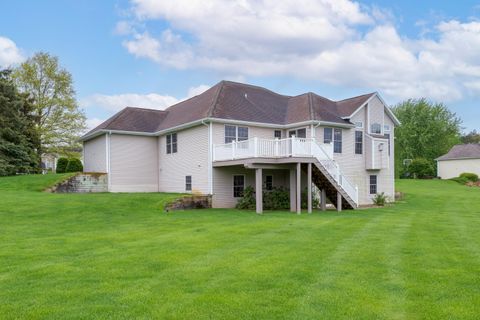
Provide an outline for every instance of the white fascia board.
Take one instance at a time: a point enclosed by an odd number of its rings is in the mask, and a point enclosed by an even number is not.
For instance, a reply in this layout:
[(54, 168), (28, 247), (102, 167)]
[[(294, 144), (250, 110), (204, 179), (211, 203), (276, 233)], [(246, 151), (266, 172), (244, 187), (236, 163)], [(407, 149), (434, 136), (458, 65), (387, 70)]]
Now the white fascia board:
[(384, 100), (380, 95), (378, 92), (375, 92), (369, 99), (358, 108), (350, 115), (345, 117), (342, 117), (342, 119), (350, 119), (354, 116), (371, 101), (374, 97), (378, 97), (380, 101), (381, 101), (385, 108), (387, 113), (394, 123), (397, 126), (401, 125), (401, 123), (388, 106)]

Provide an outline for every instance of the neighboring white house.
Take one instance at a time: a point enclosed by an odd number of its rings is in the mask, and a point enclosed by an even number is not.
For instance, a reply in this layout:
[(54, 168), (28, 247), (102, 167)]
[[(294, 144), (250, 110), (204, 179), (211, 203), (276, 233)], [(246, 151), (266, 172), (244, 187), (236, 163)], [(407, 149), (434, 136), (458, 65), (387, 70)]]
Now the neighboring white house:
[[(242, 195), (245, 187), (252, 186), (257, 190), (283, 186), (290, 190), (291, 211), (300, 212), (300, 192), (306, 188), (310, 194), (312, 183), (318, 187), (324, 199), (329, 199), (339, 210), (372, 203), (372, 196), (383, 191), (394, 200), (394, 129), (399, 122), (377, 92), (339, 101), (333, 101), (310, 92), (296, 96), (281, 95), (260, 87), (227, 81), (223, 81), (201, 94), (170, 107), (164, 111), (127, 107), (82, 137), (84, 148), (84, 171), (89, 172), (108, 172), (108, 189), (112, 192), (196, 192), (212, 195), (212, 207), (233, 207)], [(256, 192), (258, 213), (262, 211), (262, 192)]]
[(44, 173), (49, 171), (54, 172), (56, 171), (56, 167), (57, 161), (59, 157), (58, 154), (52, 153), (43, 153), (41, 156), (41, 166), (42, 170)]
[(437, 161), (437, 176), (443, 179), (448, 179), (458, 177), (462, 173), (474, 173), (480, 176), (480, 144), (462, 144), (453, 146), (448, 153), (436, 159)]

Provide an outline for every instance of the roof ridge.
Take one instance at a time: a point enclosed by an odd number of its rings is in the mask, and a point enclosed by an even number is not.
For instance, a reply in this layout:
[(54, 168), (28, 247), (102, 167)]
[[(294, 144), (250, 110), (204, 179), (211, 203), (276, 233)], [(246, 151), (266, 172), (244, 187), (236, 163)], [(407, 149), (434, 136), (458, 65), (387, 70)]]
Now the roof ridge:
[(223, 80), (218, 83), (219, 87), (218, 87), (213, 99), (211, 105), (207, 111), (207, 118), (210, 118), (212, 115), (218, 101), (218, 98), (224, 86), (226, 81), (224, 80)]
[(340, 100), (336, 101), (332, 101), (337, 103), (341, 102), (354, 99), (361, 97), (367, 96), (371, 96), (375, 94), (377, 94), (377, 92), (371, 92), (373, 93), (369, 93), (356, 96)]
[(123, 110), (128, 109), (134, 109), (148, 111), (162, 112), (166, 113), (167, 112), (164, 108), (164, 110), (151, 108), (139, 107), (126, 106)]
[(229, 83), (237, 85), (258, 89), (265, 91), (267, 91), (276, 95), (286, 97), (290, 97), (288, 98), (294, 97), (289, 95), (284, 95), (276, 92), (267, 88), (256, 85), (249, 84), (238, 82), (233, 81), (229, 80), (222, 80), (221, 82), (225, 83)]
[(307, 95), (308, 93), (308, 100), (310, 115), (310, 120), (314, 120), (313, 103), (312, 92), (308, 92)]

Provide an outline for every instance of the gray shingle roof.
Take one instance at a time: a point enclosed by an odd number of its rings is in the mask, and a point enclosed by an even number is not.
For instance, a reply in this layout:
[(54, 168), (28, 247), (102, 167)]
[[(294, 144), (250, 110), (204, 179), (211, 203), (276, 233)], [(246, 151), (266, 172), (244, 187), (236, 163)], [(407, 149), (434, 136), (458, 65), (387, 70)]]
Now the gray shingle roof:
[(459, 144), (461, 145), (456, 145), (452, 147), (448, 153), (436, 159), (437, 160), (441, 161), (445, 160), (464, 159), (473, 158), (473, 159), (477, 158), (480, 159), (480, 144)]
[(222, 81), (201, 94), (176, 104), (163, 111), (158, 110), (127, 107), (86, 134), (84, 138), (99, 130), (118, 130), (151, 133), (171, 128), (205, 118), (214, 118), (245, 121), (265, 123), (282, 125), (312, 120), (324, 121), (342, 124), (351, 124), (348, 120), (342, 118), (350, 115), (376, 93), (372, 93), (336, 102), (312, 93), (307, 93), (296, 96), (282, 95), (261, 87), (228, 81)]

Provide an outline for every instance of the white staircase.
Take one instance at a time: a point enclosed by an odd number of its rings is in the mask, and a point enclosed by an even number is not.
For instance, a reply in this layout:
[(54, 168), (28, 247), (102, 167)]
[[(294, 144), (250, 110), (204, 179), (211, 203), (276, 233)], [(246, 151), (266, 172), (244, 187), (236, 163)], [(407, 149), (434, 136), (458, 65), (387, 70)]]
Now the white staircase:
[(276, 158), (299, 157), (312, 157), (316, 159), (315, 164), (318, 169), (336, 190), (341, 193), (344, 199), (349, 203), (352, 208), (358, 208), (358, 187), (353, 184), (349, 180), (342, 172), (339, 165), (333, 158), (333, 144), (321, 144), (312, 138), (298, 138), (294, 137), (283, 139), (277, 139), (273, 140), (267, 139), (255, 138), (238, 142), (235, 141), (231, 143), (218, 145), (213, 145), (213, 161), (223, 161), (253, 158)]

